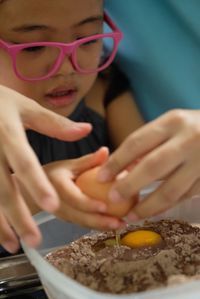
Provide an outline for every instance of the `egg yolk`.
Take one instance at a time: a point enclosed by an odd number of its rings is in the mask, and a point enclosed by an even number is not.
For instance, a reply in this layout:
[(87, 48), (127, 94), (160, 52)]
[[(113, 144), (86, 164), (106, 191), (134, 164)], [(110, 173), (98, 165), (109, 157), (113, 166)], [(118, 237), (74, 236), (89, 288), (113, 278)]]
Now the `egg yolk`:
[(125, 245), (131, 247), (138, 247), (151, 246), (159, 244), (162, 240), (161, 236), (157, 233), (149, 230), (139, 230), (137, 231), (131, 232), (127, 234), (123, 237), (121, 239), (120, 244)]

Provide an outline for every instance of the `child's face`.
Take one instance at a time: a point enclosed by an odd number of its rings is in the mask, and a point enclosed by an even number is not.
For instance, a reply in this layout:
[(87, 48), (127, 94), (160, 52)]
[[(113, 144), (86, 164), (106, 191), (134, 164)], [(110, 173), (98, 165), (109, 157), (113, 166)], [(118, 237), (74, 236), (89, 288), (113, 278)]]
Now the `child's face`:
[[(103, 0), (23, 0), (4, 0), (0, 5), (0, 39), (12, 43), (19, 43), (49, 41), (62, 42), (67, 43), (75, 40), (102, 32), (103, 22), (101, 17), (103, 16)], [(57, 73), (47, 80), (32, 82), (28, 82), (18, 79), (13, 70), (10, 58), (8, 54), (0, 48), (0, 83), (16, 90), (33, 99), (43, 106), (60, 114), (66, 116), (70, 114), (90, 89), (96, 78), (96, 74), (83, 75), (76, 72), (73, 68), (67, 56)]]

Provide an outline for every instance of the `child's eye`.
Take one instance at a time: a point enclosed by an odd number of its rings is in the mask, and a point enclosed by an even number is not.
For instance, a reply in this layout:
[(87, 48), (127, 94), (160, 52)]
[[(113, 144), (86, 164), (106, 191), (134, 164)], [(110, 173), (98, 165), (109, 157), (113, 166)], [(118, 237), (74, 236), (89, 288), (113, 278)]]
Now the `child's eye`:
[(86, 42), (82, 45), (88, 45), (97, 43), (99, 40), (97, 39), (93, 40), (91, 40), (87, 42)]
[(47, 47), (43, 46), (34, 46), (32, 47), (28, 47), (23, 49), (23, 51), (28, 52), (38, 52), (43, 50)]
[(90, 40), (81, 44), (80, 46), (83, 47), (93, 46), (97, 46), (99, 43), (100, 42), (102, 41), (99, 39), (93, 39), (95, 40)]

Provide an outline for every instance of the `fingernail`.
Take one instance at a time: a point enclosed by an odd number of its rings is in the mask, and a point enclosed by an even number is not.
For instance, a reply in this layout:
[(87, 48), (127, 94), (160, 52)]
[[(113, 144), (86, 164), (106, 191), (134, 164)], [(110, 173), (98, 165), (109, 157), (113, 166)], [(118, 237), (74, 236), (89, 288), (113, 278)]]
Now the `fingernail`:
[(59, 206), (59, 199), (57, 197), (47, 196), (48, 197), (44, 197), (42, 200), (42, 204), (43, 208), (45, 208), (46, 211), (51, 212), (55, 211)]
[(120, 227), (121, 223), (117, 222), (112, 222), (112, 224), (111, 222), (109, 226), (110, 228), (111, 229), (118, 229)]
[(24, 235), (22, 238), (22, 239), (28, 246), (33, 247), (37, 246), (39, 244), (40, 240), (40, 239), (38, 240), (35, 235), (27, 234), (29, 235)]
[(75, 123), (74, 125), (74, 129), (81, 130), (84, 128), (92, 128), (92, 125), (88, 123)]
[(126, 220), (127, 219), (130, 221), (136, 222), (136, 221), (140, 220), (139, 216), (132, 212), (131, 212), (126, 216)]
[(108, 212), (107, 211), (107, 206), (98, 206), (98, 211), (102, 213)]
[(19, 249), (19, 244), (15, 242), (11, 241), (6, 241), (8, 242), (2, 243), (2, 245), (8, 252), (12, 253), (16, 253)]
[(127, 228), (127, 223), (125, 222), (121, 223), (120, 224), (119, 229), (123, 229)]
[(103, 182), (104, 182), (108, 181), (111, 177), (110, 172), (108, 170), (104, 169), (103, 169), (101, 170), (100, 170), (97, 176), (98, 181)]
[(110, 201), (115, 202), (115, 203), (120, 202), (124, 200), (117, 190), (111, 190), (109, 193), (108, 198), (109, 196)]

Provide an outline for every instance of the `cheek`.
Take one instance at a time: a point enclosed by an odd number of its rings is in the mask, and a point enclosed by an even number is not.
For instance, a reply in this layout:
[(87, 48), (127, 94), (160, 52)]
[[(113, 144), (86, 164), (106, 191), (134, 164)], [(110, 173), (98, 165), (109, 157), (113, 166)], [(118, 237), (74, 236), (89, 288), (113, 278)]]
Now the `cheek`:
[(30, 93), (31, 88), (33, 91), (33, 87), (29, 86), (28, 83), (18, 78), (15, 73), (13, 69), (12, 62), (10, 58), (3, 52), (5, 51), (0, 51), (0, 84), (1, 84), (14, 90), (26, 96), (30, 96), (31, 91)]
[(22, 85), (21, 81), (15, 74), (13, 67), (12, 62), (10, 58), (4, 51), (0, 51), (0, 84), (4, 85), (13, 89), (20, 92), (21, 90)]
[(3, 50), (0, 50), (0, 67), (1, 65), (0, 72), (0, 83), (5, 85), (10, 82), (13, 81), (13, 78), (16, 77), (14, 73), (14, 72), (11, 59), (10, 58)]
[(80, 79), (80, 85), (81, 95), (84, 96), (87, 94), (93, 85), (97, 77), (97, 74), (93, 74), (89, 75), (82, 75)]

